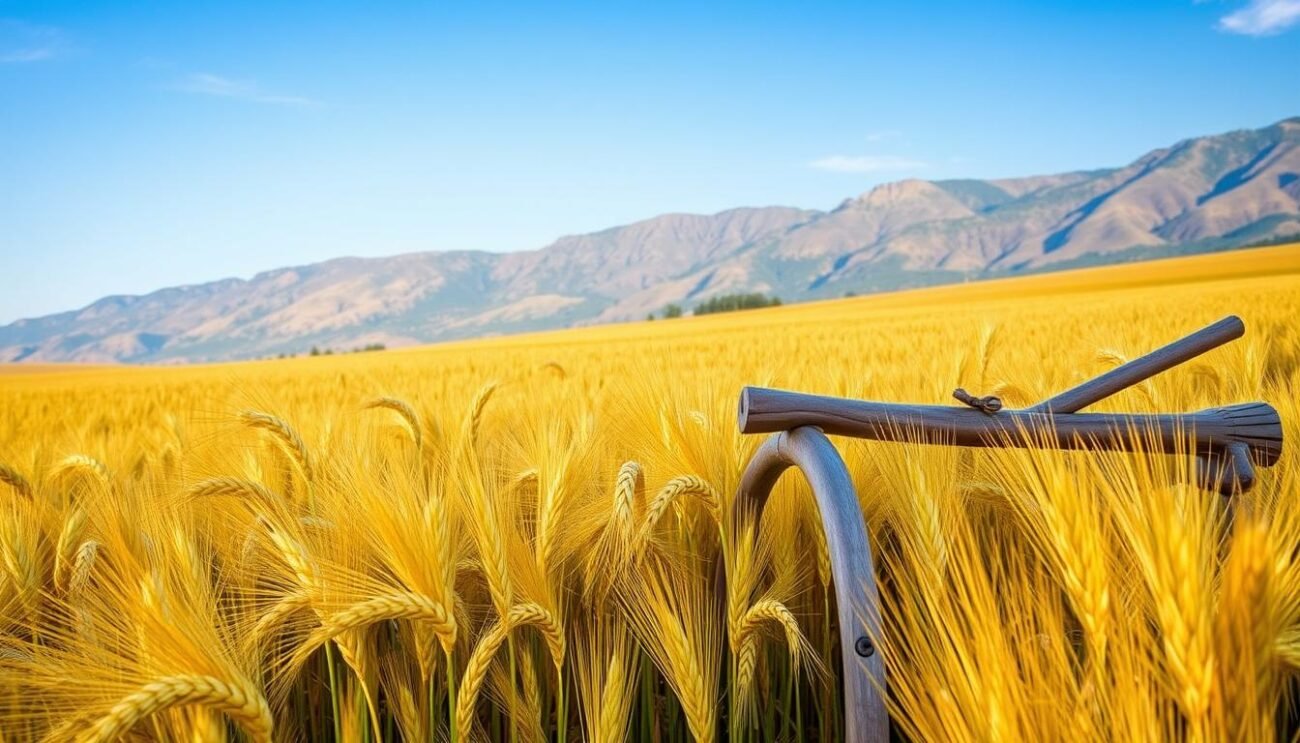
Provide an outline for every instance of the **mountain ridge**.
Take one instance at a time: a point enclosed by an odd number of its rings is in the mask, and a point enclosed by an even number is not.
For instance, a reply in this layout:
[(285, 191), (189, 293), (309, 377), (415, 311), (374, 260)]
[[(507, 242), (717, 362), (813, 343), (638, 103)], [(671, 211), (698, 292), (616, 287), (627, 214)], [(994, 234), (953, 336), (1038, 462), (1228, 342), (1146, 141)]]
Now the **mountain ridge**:
[(909, 179), (882, 183), (825, 211), (783, 206), (733, 208), (709, 215), (671, 213), (590, 233), (563, 236), (543, 248), (507, 253), (466, 250), (412, 252), (384, 257), (350, 256), (134, 295), (109, 295), (82, 308), (0, 326), (0, 361), (159, 362), (209, 361), (301, 352), (312, 345), (344, 349), (369, 343), (404, 345), (475, 336), (641, 318), (670, 304), (689, 305), (733, 290), (771, 292), (794, 301), (1174, 253), (1224, 249), (1300, 232), (1300, 116), (1265, 127), (1191, 138), (1148, 152), (1125, 166), (1012, 178), (923, 180)]

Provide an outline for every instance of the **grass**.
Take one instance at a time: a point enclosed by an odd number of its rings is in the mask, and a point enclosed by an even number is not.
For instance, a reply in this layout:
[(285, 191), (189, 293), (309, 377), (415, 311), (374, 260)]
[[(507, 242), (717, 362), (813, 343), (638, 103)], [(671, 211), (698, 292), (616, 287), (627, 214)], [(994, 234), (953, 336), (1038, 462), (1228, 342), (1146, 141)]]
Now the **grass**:
[[(595, 327), (368, 354), (173, 368), (0, 368), (0, 738), (106, 740), (128, 733), (155, 739), (466, 740), (830, 740), (840, 735), (835, 611), (814, 502), (797, 477), (784, 478), (761, 514), (735, 501), (740, 472), (761, 440), (736, 433), (735, 398), (744, 383), (891, 401), (946, 403), (955, 386), (1024, 406), (1232, 312), (1246, 319), (1248, 337), (1096, 406), (1103, 411), (1183, 411), (1259, 399), (1278, 407), (1294, 447), (1300, 375), (1300, 246), (1292, 245), (651, 323)], [(885, 629), (876, 643), (887, 667), (895, 728), (914, 739), (1265, 740), (1295, 736), (1294, 703), (1300, 665), (1300, 485), (1289, 449), (1251, 492), (1231, 502), (1190, 486), (1192, 462), (1151, 454), (972, 450), (840, 440), (876, 551)]]

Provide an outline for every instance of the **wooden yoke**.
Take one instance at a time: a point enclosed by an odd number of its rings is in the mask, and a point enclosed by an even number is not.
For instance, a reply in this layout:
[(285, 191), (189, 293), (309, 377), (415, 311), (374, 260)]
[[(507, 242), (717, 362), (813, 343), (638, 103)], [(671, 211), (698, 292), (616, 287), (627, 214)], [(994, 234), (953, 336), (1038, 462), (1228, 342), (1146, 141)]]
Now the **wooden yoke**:
[(837, 602), (844, 673), (845, 729), (847, 740), (857, 743), (889, 740), (884, 664), (874, 647), (880, 636), (879, 600), (870, 545), (854, 488), (843, 462), (826, 433), (869, 439), (976, 447), (1018, 447), (1194, 453), (1198, 460), (1197, 482), (1226, 496), (1249, 490), (1256, 482), (1255, 466), (1272, 467), (1282, 455), (1283, 431), (1277, 411), (1265, 402), (1246, 403), (1188, 413), (1154, 414), (1077, 413), (1083, 408), (1243, 335), (1245, 328), (1240, 318), (1232, 316), (1024, 410), (1004, 410), (997, 397), (975, 397), (960, 389), (953, 393), (966, 407), (898, 404), (837, 398), (753, 387), (741, 390), (738, 418), (741, 433), (775, 433), (758, 451), (743, 474), (739, 496), (762, 508), (781, 473), (793, 465), (805, 475), (815, 495), (830, 555)]

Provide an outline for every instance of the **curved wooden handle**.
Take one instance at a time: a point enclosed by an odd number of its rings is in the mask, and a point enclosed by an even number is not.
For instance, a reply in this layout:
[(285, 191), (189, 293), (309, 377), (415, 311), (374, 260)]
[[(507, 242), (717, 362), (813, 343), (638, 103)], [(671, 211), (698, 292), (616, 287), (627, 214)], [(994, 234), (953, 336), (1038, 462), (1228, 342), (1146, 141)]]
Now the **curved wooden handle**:
[(879, 597), (871, 548), (863, 517), (850, 476), (838, 451), (821, 430), (813, 427), (800, 427), (770, 436), (751, 459), (743, 475), (738, 498), (762, 508), (781, 474), (791, 467), (797, 468), (808, 482), (816, 500), (830, 558), (839, 622), (840, 648), (844, 679), (844, 708), (845, 740), (851, 743), (886, 743), (891, 739), (886, 699), (885, 661), (875, 647), (881, 636)]

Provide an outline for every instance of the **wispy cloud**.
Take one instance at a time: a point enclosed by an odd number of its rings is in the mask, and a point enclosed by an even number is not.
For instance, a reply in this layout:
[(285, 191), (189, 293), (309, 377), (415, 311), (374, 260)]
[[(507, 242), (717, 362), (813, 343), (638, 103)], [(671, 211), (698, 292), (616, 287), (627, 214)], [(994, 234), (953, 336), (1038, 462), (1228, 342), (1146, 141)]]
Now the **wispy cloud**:
[(254, 83), (234, 80), (217, 75), (206, 73), (192, 74), (170, 87), (182, 92), (235, 99), (265, 104), (295, 106), (316, 106), (321, 104), (313, 98), (272, 93), (264, 90)]
[(891, 130), (881, 130), (870, 132), (865, 135), (865, 140), (872, 143), (895, 139), (902, 137), (902, 132), (898, 130), (889, 129)]
[(844, 173), (866, 173), (892, 171), (903, 171), (921, 169), (927, 167), (927, 163), (915, 159), (892, 155), (870, 155), (856, 156), (834, 155), (812, 161), (809, 166), (816, 169)]
[(66, 53), (70, 48), (65, 35), (61, 30), (53, 27), (41, 26), (10, 19), (0, 19), (0, 64), (20, 64), (40, 62), (57, 58)]
[(1223, 31), (1252, 36), (1266, 36), (1278, 34), (1300, 22), (1300, 0), (1250, 0), (1246, 6), (1224, 16), (1219, 20), (1218, 28)]

